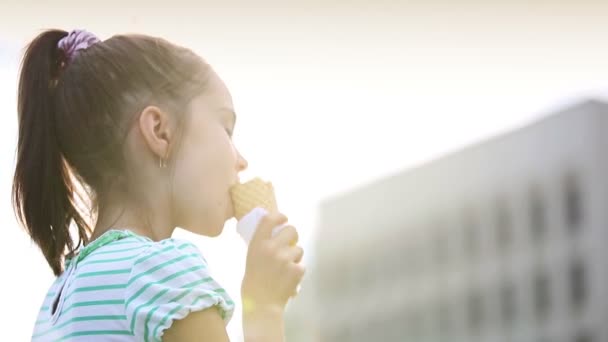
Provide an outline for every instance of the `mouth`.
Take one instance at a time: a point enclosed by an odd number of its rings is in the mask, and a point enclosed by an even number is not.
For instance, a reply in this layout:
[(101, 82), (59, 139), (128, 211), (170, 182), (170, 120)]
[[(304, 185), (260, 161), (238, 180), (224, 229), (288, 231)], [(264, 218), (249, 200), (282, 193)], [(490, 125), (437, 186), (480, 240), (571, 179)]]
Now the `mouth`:
[(235, 184), (230, 185), (228, 193), (228, 197), (227, 214), (228, 219), (230, 219), (234, 217), (234, 206), (230, 189), (238, 183), (233, 183)]
[(228, 219), (234, 218), (234, 205), (232, 200), (232, 196), (231, 192), (232, 188), (242, 183), (241, 182), (240, 177), (237, 176), (229, 185), (228, 192), (228, 198), (229, 202), (228, 207)]

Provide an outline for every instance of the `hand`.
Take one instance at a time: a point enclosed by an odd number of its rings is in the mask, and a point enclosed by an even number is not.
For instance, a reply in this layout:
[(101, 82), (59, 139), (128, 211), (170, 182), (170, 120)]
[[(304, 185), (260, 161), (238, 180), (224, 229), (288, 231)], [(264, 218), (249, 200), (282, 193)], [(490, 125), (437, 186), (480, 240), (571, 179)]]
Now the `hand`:
[(267, 309), (283, 311), (290, 297), (297, 293), (297, 288), (305, 272), (305, 268), (300, 263), (303, 256), (303, 249), (297, 245), (299, 236), (295, 227), (287, 225), (283, 228), (272, 238), (273, 229), (287, 222), (287, 217), (277, 212), (268, 214), (262, 218), (249, 246), (245, 274), (242, 285), (242, 296), (245, 310)]

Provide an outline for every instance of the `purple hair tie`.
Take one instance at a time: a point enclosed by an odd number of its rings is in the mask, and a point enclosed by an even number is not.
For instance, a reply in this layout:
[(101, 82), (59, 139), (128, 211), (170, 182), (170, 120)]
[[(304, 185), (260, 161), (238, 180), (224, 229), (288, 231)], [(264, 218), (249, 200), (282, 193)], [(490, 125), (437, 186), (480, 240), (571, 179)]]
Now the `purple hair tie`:
[(59, 40), (58, 44), (58, 48), (64, 51), (66, 58), (68, 62), (72, 61), (76, 56), (80, 50), (83, 50), (100, 41), (95, 35), (87, 31), (83, 30), (73, 30), (66, 36)]

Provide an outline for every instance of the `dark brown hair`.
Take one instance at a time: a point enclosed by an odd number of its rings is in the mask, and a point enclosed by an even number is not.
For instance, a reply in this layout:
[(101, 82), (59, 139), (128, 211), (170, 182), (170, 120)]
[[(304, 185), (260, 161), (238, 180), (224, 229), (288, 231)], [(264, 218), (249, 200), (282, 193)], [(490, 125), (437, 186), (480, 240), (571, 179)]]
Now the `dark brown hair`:
[[(22, 61), (18, 92), (18, 110), (19, 132), (16, 166), (12, 193), (15, 212), (18, 219), (41, 250), (55, 275), (62, 274), (65, 255), (70, 256), (83, 244), (87, 244), (93, 224), (91, 217), (109, 188), (129, 188), (129, 173), (125, 161), (123, 143), (131, 126), (145, 106), (154, 104), (176, 113), (176, 119), (183, 124), (186, 115), (177, 115), (205, 86), (209, 70), (208, 65), (192, 51), (172, 44), (162, 39), (141, 35), (119, 35), (93, 45), (79, 53), (75, 58), (68, 60), (64, 52), (57, 48), (58, 42), (69, 33), (58, 30), (48, 30), (37, 36), (28, 46)], [(77, 230), (76, 240), (70, 233), (71, 228)]]

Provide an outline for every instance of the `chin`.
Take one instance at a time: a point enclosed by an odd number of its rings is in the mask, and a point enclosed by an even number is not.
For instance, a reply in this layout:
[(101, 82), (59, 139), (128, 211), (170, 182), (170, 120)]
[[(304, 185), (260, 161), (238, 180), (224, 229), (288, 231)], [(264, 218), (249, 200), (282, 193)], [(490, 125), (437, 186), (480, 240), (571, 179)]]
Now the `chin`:
[(204, 235), (208, 237), (213, 238), (217, 237), (221, 235), (222, 231), (216, 231), (218, 232), (213, 232), (205, 234)]
[(213, 238), (216, 237), (220, 236), (222, 234), (224, 227), (224, 223), (221, 224), (216, 226), (217, 225), (211, 225), (207, 227), (206, 228), (202, 235)]
[(225, 219), (224, 222), (225, 223), (230, 220), (234, 218), (235, 218), (234, 212), (233, 214), (232, 212), (228, 214)]
[(185, 229), (195, 234), (212, 238), (221, 235), (223, 231), (225, 222), (220, 224), (211, 224), (208, 222), (205, 224), (201, 224), (193, 226), (197, 228), (193, 229), (190, 229), (190, 227), (186, 228)]
[(225, 217), (224, 223), (229, 220), (236, 217), (235, 216), (234, 210), (230, 209), (231, 210), (227, 210), (226, 219)]

